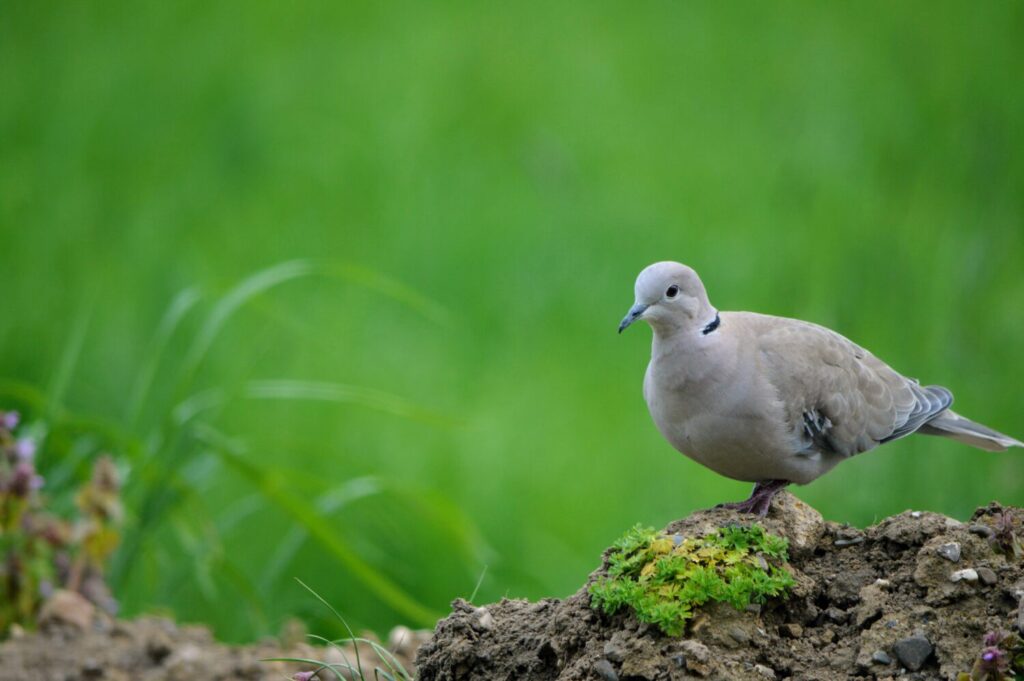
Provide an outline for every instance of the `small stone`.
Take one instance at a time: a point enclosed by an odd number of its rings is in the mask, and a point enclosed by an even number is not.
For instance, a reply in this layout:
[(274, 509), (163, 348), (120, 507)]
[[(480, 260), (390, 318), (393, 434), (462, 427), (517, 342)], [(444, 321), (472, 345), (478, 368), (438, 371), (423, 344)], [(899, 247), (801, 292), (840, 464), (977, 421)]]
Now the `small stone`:
[(847, 539), (838, 539), (834, 541), (834, 545), (839, 548), (856, 545), (863, 543), (865, 541), (864, 537), (860, 536)]
[(919, 635), (915, 635), (896, 642), (893, 646), (893, 652), (901, 664), (910, 671), (919, 671), (933, 652), (933, 646), (926, 637)]
[(40, 625), (55, 624), (67, 624), (84, 631), (90, 628), (95, 614), (95, 606), (77, 592), (66, 590), (57, 590), (42, 606), (39, 617)]
[(820, 638), (824, 644), (829, 644), (833, 642), (836, 638), (836, 633), (829, 629), (825, 629), (820, 635)]
[(486, 631), (493, 628), (493, 617), (490, 612), (486, 607), (480, 607), (475, 610), (476, 624), (476, 628)]
[(611, 662), (620, 663), (625, 659), (625, 651), (622, 646), (621, 643), (613, 639), (606, 643), (603, 649), (604, 657)]
[(733, 639), (737, 644), (746, 645), (750, 640), (750, 636), (742, 628), (735, 626), (730, 628), (728, 632), (729, 637)]
[(873, 662), (882, 665), (889, 665), (893, 662), (890, 656), (882, 650), (878, 650), (873, 653), (871, 658)]
[(951, 542), (939, 546), (936, 550), (936, 553), (943, 558), (955, 563), (960, 561), (961, 553), (961, 547), (959, 543)]
[(756, 664), (754, 667), (754, 671), (763, 677), (769, 679), (774, 680), (777, 678), (774, 670), (764, 665), (760, 664)]
[(619, 681), (619, 677), (609, 661), (605, 659), (602, 659), (595, 663), (593, 669), (597, 676), (604, 681)]
[(997, 574), (991, 569), (987, 567), (980, 567), (976, 569), (978, 576), (983, 584), (990, 586), (996, 584), (998, 580)]
[(960, 581), (975, 582), (979, 580), (979, 575), (977, 571), (971, 568), (967, 568), (953, 572), (949, 577), (950, 581), (955, 583)]
[(803, 630), (802, 626), (796, 623), (788, 623), (780, 626), (780, 634), (787, 637), (796, 639), (801, 638), (803, 634)]
[(913, 511), (910, 516), (916, 519), (921, 517), (922, 513), (923, 512), (917, 511)]
[(836, 623), (842, 623), (846, 622), (848, 618), (848, 614), (844, 611), (834, 606), (828, 608), (825, 612), (826, 617), (830, 620)]
[(994, 530), (986, 525), (980, 524), (973, 524), (968, 527), (968, 531), (972, 534), (988, 539), (994, 536)]

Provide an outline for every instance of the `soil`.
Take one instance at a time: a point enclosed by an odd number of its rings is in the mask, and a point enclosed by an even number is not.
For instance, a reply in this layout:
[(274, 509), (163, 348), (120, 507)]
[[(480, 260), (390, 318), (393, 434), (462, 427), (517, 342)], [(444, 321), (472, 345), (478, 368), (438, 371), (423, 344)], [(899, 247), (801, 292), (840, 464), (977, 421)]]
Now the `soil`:
[[(986, 632), (1024, 630), (1024, 564), (1002, 552), (1024, 522), (1024, 511), (992, 505), (979, 509), (967, 523), (929, 512), (904, 512), (863, 530), (823, 521), (820, 514), (788, 493), (781, 493), (762, 522), (768, 531), (787, 537), (790, 543), (790, 567), (798, 583), (788, 598), (739, 611), (724, 603), (705, 608), (692, 620), (683, 638), (665, 636), (657, 627), (639, 622), (627, 608), (609, 617), (591, 609), (587, 586), (607, 573), (607, 557), (576, 595), (533, 602), (506, 599), (480, 608), (460, 599), (417, 654), (418, 681), (672, 681), (687, 679), (830, 681), (851, 679), (910, 680), (955, 679), (957, 673), (969, 671), (982, 649)], [(666, 527), (668, 533), (697, 537), (725, 524), (750, 524), (750, 518), (727, 509), (699, 512)]]
[[(296, 640), (290, 643), (271, 639), (251, 646), (230, 646), (216, 642), (208, 629), (200, 626), (179, 626), (168, 619), (149, 617), (128, 621), (117, 621), (91, 610), (88, 602), (68, 599), (57, 608), (46, 612), (39, 632), (16, 634), (0, 645), (0, 681), (281, 681), (291, 678), (297, 672), (317, 669), (315, 665), (261, 661), (268, 658), (294, 657), (338, 663), (356, 663), (352, 648), (320, 648), (302, 642), (301, 624), (288, 637)], [(412, 656), (429, 632), (416, 632), (399, 627), (393, 630), (387, 644), (406, 669), (412, 670)], [(374, 680), (374, 665), (387, 670), (368, 647), (359, 646), (366, 678)], [(333, 673), (321, 672), (320, 679), (337, 679)]]

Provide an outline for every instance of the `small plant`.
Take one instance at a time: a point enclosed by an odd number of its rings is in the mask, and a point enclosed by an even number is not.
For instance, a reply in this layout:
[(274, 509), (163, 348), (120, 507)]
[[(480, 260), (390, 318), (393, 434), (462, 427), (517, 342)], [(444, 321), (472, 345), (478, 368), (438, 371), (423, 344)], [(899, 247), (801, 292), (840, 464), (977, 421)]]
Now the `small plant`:
[[(273, 661), (298, 663), (313, 667), (315, 669), (297, 672), (291, 677), (293, 681), (326, 681), (332, 678), (342, 681), (367, 681), (368, 677), (366, 671), (372, 664), (374, 681), (415, 681), (399, 660), (389, 651), (378, 643), (366, 638), (357, 637), (343, 616), (318, 593), (300, 580), (296, 580), (339, 620), (349, 636), (341, 639), (330, 640), (314, 635), (310, 635), (311, 639), (337, 651), (342, 659), (342, 663), (332, 663), (310, 659), (290, 657), (268, 658), (262, 661), (269, 662)], [(360, 646), (370, 648), (377, 662), (361, 660)]]
[(75, 521), (66, 521), (47, 511), (45, 498), (40, 493), (46, 481), (37, 472), (35, 462), (37, 443), (32, 437), (15, 435), (20, 425), (19, 413), (0, 411), (0, 636), (5, 635), (13, 624), (28, 627), (34, 626), (42, 601), (59, 587), (75, 591), (111, 612), (116, 606), (103, 579), (103, 568), (118, 543), (117, 527), (121, 517), (118, 476), (112, 460), (102, 456), (95, 464), (92, 480), (82, 487), (77, 498), (80, 515)]
[(957, 677), (957, 681), (1009, 681), (1024, 673), (1024, 641), (1018, 635), (1001, 631), (994, 631), (986, 634), (983, 640), (983, 649), (976, 660), (970, 672), (961, 672)]
[(1020, 520), (1014, 517), (1009, 513), (1005, 511), (994, 516), (994, 533), (992, 540), (995, 549), (1008, 557), (1018, 560), (1024, 559), (1024, 544), (1019, 533), (1022, 528)]
[(733, 526), (722, 528), (707, 536), (692, 538), (660, 534), (651, 528), (635, 527), (616, 543), (609, 559), (608, 577), (600, 579), (590, 586), (591, 606), (611, 615), (627, 604), (634, 610), (639, 620), (655, 624), (665, 633), (672, 636), (680, 636), (696, 608), (710, 601), (727, 602), (739, 609), (785, 594), (796, 583), (784, 565), (787, 558), (788, 542), (783, 538), (769, 534), (759, 524), (748, 527)]

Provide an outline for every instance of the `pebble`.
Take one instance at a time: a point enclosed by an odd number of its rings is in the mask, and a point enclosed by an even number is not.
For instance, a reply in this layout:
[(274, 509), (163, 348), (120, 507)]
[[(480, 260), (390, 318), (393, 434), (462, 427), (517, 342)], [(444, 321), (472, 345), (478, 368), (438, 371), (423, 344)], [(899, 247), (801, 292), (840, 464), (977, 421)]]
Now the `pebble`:
[(777, 678), (774, 670), (767, 666), (760, 664), (754, 665), (754, 671), (763, 677), (769, 679), (773, 680)]
[(917, 511), (913, 511), (912, 513), (911, 511), (911, 516), (916, 519), (921, 517), (922, 513), (923, 512)]
[(928, 639), (920, 635), (915, 635), (896, 642), (893, 646), (893, 653), (902, 665), (910, 671), (919, 671), (933, 652), (933, 647)]
[(93, 622), (96, 608), (93, 604), (77, 592), (65, 590), (57, 590), (51, 597), (44, 602), (39, 615), (39, 624), (44, 625), (54, 623), (71, 625), (83, 631), (88, 630)]
[(890, 656), (882, 650), (876, 650), (872, 655), (872, 661), (878, 664), (885, 665), (889, 665), (893, 662)]
[(972, 534), (985, 538), (990, 538), (994, 536), (994, 532), (993, 529), (985, 525), (979, 524), (973, 524), (968, 527), (968, 531)]
[(979, 575), (977, 571), (971, 568), (967, 568), (953, 572), (949, 577), (950, 581), (955, 583), (960, 581), (975, 582), (979, 580)]
[(834, 545), (838, 547), (843, 547), (857, 545), (862, 543), (865, 541), (864, 537), (856, 537), (848, 539), (838, 539), (834, 541)]
[(750, 642), (750, 636), (741, 628), (737, 626), (729, 629), (728, 634), (737, 644), (744, 645)]
[(848, 618), (848, 614), (844, 611), (834, 606), (828, 608), (825, 612), (826, 617), (832, 621), (838, 623), (844, 623)]
[(961, 555), (961, 547), (959, 543), (953, 542), (949, 543), (943, 544), (936, 549), (936, 553), (940, 556), (954, 563), (959, 562)]
[(803, 634), (803, 629), (801, 625), (796, 623), (788, 623), (780, 626), (780, 634), (794, 639), (801, 638)]
[(620, 663), (625, 659), (626, 652), (620, 643), (614, 640), (611, 640), (606, 643), (603, 650), (604, 656), (607, 659), (613, 662)]
[(478, 628), (485, 631), (493, 628), (493, 617), (490, 612), (486, 607), (480, 607), (475, 610), (475, 614), (477, 619), (477, 624)]
[(978, 575), (982, 583), (990, 586), (996, 584), (998, 580), (996, 573), (992, 569), (985, 567), (979, 567), (977, 570)]
[(619, 681), (619, 677), (609, 661), (605, 659), (603, 659), (594, 664), (593, 670), (602, 681)]

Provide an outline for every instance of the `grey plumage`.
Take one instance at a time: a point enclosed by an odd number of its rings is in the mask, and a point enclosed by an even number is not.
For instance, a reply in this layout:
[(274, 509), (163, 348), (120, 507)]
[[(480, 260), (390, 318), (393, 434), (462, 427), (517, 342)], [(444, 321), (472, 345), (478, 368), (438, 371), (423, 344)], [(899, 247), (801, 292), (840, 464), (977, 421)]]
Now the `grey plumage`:
[[(637, 278), (635, 304), (621, 324), (620, 331), (639, 318), (649, 323), (654, 331), (651, 360), (644, 380), (644, 395), (656, 425), (669, 442), (686, 455), (727, 477), (754, 482), (770, 497), (779, 486), (768, 481), (807, 483), (827, 472), (844, 459), (916, 432), (943, 436), (993, 452), (1024, 444), (950, 411), (953, 394), (942, 386), (921, 386), (916, 380), (904, 377), (862, 347), (824, 327), (804, 321), (745, 312), (719, 312), (710, 304), (702, 282), (693, 270), (681, 264), (666, 262), (647, 267)], [(767, 511), (767, 504), (759, 502), (744, 510)]]

